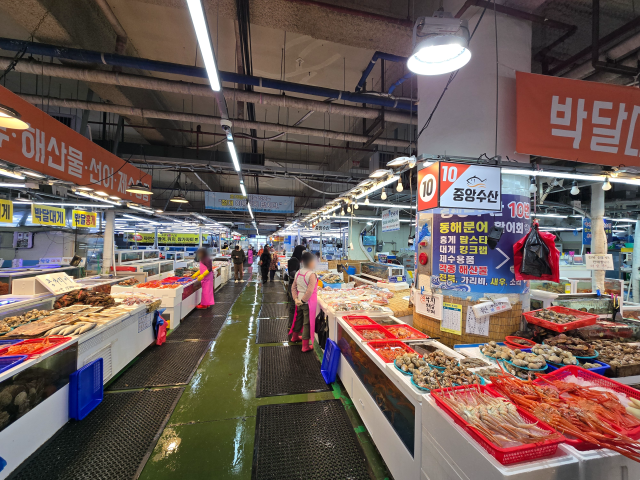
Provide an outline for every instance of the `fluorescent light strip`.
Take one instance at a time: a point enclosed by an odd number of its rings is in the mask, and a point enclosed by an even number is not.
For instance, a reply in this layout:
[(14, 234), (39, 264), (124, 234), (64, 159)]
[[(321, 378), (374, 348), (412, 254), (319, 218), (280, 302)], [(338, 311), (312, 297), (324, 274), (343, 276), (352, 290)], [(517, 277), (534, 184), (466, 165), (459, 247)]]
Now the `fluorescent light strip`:
[(148, 223), (156, 225), (160, 225), (160, 223), (149, 220), (143, 218), (125, 214), (124, 214), (121, 216), (128, 218), (132, 219), (132, 220), (148, 222)]
[(229, 151), (232, 158), (233, 164), (236, 171), (236, 172), (240, 172), (240, 167), (236, 150), (233, 141), (227, 141)]
[(4, 168), (0, 168), (0, 175), (21, 180), (25, 180), (25, 176), (21, 175), (10, 170)]
[(243, 195), (244, 196), (246, 197), (247, 196), (244, 184), (242, 183), (240, 183), (240, 188)]
[(628, 218), (617, 218), (603, 217), (606, 219), (616, 222), (635, 223), (638, 221)]
[(151, 209), (149, 209), (142, 207), (132, 205), (128, 205), (128, 209), (129, 208), (140, 211), (150, 214), (154, 214), (155, 212)]
[(358, 204), (360, 208), (373, 207), (383, 207), (389, 209), (397, 208), (400, 209), (417, 209), (417, 206), (411, 205), (392, 204), (380, 203), (375, 203), (371, 202), (367, 204), (361, 203)]
[(212, 90), (217, 92), (221, 90), (215, 58), (207, 24), (204, 11), (202, 5), (201, 0), (187, 0), (189, 10), (193, 24), (200, 49)]
[(568, 215), (548, 214), (542, 214), (532, 213), (532, 215), (536, 217), (555, 218), (561, 218), (565, 219), (568, 218)]
[(13, 188), (27, 188), (25, 183), (0, 183), (0, 187)]
[[(89, 194), (79, 191), (78, 191), (73, 192), (77, 195), (78, 195), (98, 201), (110, 204), (112, 205), (121, 206), (122, 204), (118, 202), (116, 202), (102, 198), (97, 196), (93, 196)], [(1, 183), (0, 186), (2, 186)]]
[[(597, 175), (577, 174), (565, 172), (555, 171), (534, 170), (518, 169), (502, 168), (502, 174), (510, 174), (526, 176), (535, 176), (558, 177), (565, 179), (580, 180), (584, 180), (598, 182), (604, 182), (607, 176), (603, 175)], [(640, 179), (631, 179), (608, 177), (611, 183), (618, 183), (640, 186)]]
[(251, 216), (252, 220), (254, 217), (254, 216), (249, 202), (247, 202), (247, 207)]
[(84, 204), (66, 203), (42, 202), (34, 201), (21, 201), (18, 203), (14, 203), (14, 206), (26, 205), (30, 205), (34, 204), (50, 206), (67, 207), (92, 208), (113, 208), (113, 206), (109, 205)]

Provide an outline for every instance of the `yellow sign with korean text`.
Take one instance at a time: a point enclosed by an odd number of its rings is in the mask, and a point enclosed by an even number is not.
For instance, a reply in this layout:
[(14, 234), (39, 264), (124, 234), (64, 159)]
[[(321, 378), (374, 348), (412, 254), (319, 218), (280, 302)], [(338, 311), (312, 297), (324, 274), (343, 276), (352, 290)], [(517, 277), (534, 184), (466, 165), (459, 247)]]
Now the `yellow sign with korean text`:
[[(161, 244), (199, 244), (198, 234), (182, 233), (162, 233), (158, 235), (158, 242)], [(147, 243), (153, 243), (155, 238), (155, 233), (126, 232), (125, 235), (125, 240), (130, 242)], [(206, 235), (203, 235), (203, 241), (206, 241)]]
[(97, 228), (97, 213), (88, 212), (84, 211), (74, 210), (72, 212), (72, 226), (75, 228)]
[(0, 200), (0, 222), (5, 223), (13, 223), (13, 202), (8, 200)]
[(31, 209), (32, 223), (42, 225), (65, 227), (65, 209), (55, 207), (36, 204), (32, 204)]

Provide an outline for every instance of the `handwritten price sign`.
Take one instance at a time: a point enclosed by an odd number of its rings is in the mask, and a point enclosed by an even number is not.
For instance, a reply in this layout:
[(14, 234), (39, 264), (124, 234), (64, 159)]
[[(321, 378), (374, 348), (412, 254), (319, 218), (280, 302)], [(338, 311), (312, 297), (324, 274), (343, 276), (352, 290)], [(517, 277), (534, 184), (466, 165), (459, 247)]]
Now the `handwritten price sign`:
[(54, 295), (66, 293), (73, 290), (81, 288), (81, 285), (75, 282), (74, 279), (63, 272), (58, 272), (56, 273), (48, 274), (36, 276), (36, 279), (48, 290)]

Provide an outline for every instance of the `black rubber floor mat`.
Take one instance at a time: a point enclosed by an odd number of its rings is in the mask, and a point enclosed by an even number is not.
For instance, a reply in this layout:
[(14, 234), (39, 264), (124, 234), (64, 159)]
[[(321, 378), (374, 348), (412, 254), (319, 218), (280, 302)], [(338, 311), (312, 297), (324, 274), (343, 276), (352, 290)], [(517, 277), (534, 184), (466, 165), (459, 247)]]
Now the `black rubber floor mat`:
[(262, 303), (258, 318), (277, 318), (288, 317), (289, 313), (289, 304), (281, 303)]
[(260, 344), (267, 343), (287, 342), (289, 340), (288, 333), (290, 326), (288, 318), (276, 319), (264, 318), (258, 320), (258, 334), (256, 338), (256, 343)]
[(263, 296), (262, 303), (286, 303), (289, 299), (286, 291), (270, 292), (263, 292)]
[(292, 346), (268, 346), (259, 348), (259, 355), (256, 397), (261, 397), (330, 391), (329, 387), (325, 382), (320, 371), (320, 364), (314, 352), (302, 352), (299, 344)]
[(52, 440), (44, 445), (29, 458), (22, 465), (10, 478), (17, 480), (78, 480), (101, 479), (133, 479), (138, 478), (184, 388), (169, 388), (157, 390), (106, 394), (102, 403), (82, 421), (67, 423)]
[[(118, 390), (188, 384), (202, 358), (208, 349), (211, 342), (207, 341), (196, 341), (194, 342), (168, 342), (160, 346), (155, 346), (144, 351), (140, 359), (115, 380), (108, 390)], [(180, 331), (179, 327), (176, 334)]]
[(185, 322), (183, 321), (178, 328), (167, 337), (167, 341), (171, 342), (189, 340), (215, 340), (227, 317), (218, 315), (212, 318), (200, 318)]
[(371, 480), (366, 458), (358, 442), (354, 429), (340, 400), (321, 401), (259, 406), (257, 412), (252, 475), (252, 480), (280, 480), (333, 479)]

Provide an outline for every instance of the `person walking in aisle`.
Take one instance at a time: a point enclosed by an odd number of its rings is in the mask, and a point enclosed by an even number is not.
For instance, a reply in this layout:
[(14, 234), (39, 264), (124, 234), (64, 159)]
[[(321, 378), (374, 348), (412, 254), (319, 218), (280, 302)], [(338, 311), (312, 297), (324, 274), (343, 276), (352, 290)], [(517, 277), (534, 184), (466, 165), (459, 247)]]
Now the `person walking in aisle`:
[[(293, 324), (295, 310), (295, 303), (292, 294), (292, 287), (297, 273), (300, 268), (300, 264), (305, 247), (301, 245), (295, 246), (295, 248), (287, 264), (288, 284), (287, 290), (289, 306), (289, 322), (290, 328)], [(293, 343), (293, 335), (289, 334), (289, 338)]]
[(254, 257), (254, 253), (253, 246), (250, 245), (248, 249), (247, 254), (248, 268), (249, 280), (251, 280), (252, 276), (252, 266)]
[(212, 259), (209, 256), (206, 248), (199, 248), (196, 253), (196, 258), (200, 261), (199, 270), (199, 279), (201, 280), (202, 292), (201, 303), (195, 308), (202, 309), (206, 309), (215, 304), (214, 296), (215, 282), (213, 271)]
[(244, 282), (243, 277), (243, 268), (245, 259), (245, 255), (244, 251), (240, 247), (240, 245), (236, 245), (235, 248), (231, 254), (231, 257), (233, 261), (234, 271), (234, 275), (235, 283)]
[(271, 256), (271, 260), (269, 269), (270, 281), (274, 282), (275, 275), (278, 269), (278, 256), (274, 248), (270, 249)]
[(302, 256), (302, 268), (296, 273), (295, 280), (292, 286), (291, 292), (296, 306), (293, 323), (289, 332), (293, 342), (302, 339), (302, 352), (313, 351), (313, 341), (315, 334), (315, 322), (317, 303), (317, 290), (318, 282), (317, 275), (313, 272), (316, 265), (316, 256), (309, 252), (305, 252)]
[(263, 284), (267, 282), (268, 278), (269, 270), (271, 262), (271, 256), (269, 252), (269, 246), (265, 245), (261, 254), (259, 264), (261, 270), (262, 282)]

